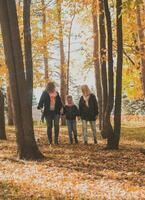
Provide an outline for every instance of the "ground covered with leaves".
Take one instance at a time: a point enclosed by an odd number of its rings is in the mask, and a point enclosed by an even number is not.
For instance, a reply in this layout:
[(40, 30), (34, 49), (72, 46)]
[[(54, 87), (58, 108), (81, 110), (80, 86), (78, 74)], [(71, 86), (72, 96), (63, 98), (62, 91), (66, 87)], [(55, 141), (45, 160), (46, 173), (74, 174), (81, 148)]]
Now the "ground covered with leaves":
[(61, 128), (60, 139), (60, 145), (56, 146), (55, 145), (49, 146), (47, 143), (46, 128), (42, 127), (36, 127), (35, 131), (39, 147), (47, 159), (40, 162), (18, 160), (16, 156), (16, 151), (15, 132), (14, 128), (7, 127), (8, 141), (0, 141), (0, 199), (12, 200), (17, 199), (23, 200), (30, 199), (34, 200), (41, 199), (56, 199), (60, 200), (67, 199), (83, 200), (87, 199), (98, 200), (104, 199), (117, 200), (121, 199), (130, 200), (145, 199), (145, 156), (140, 152), (140, 148), (145, 146), (145, 128), (142, 127), (138, 128), (133, 127), (129, 128), (124, 126), (121, 141), (120, 150), (116, 151), (108, 151), (104, 150), (105, 144), (105, 140), (104, 142), (99, 135), (99, 145), (93, 145), (91, 135), (89, 138), (89, 145), (83, 145), (81, 136), (81, 132), (79, 129), (79, 145), (69, 145), (68, 142), (67, 128)]

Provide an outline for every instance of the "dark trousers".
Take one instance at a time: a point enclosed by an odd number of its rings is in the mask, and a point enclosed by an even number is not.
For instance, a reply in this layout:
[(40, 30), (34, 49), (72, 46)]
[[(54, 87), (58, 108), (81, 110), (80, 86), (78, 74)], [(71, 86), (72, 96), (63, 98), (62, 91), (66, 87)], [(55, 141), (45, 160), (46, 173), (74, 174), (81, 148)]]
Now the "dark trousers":
[(73, 143), (73, 136), (74, 134), (75, 143), (78, 143), (77, 134), (77, 127), (76, 120), (67, 120), (68, 131), (69, 135), (69, 139), (71, 144)]
[(58, 144), (59, 129), (59, 123), (60, 115), (56, 114), (52, 114), (48, 116), (47, 116), (46, 120), (47, 124), (47, 128), (48, 142), (50, 144), (52, 144), (52, 131), (54, 125), (54, 143), (57, 144)]

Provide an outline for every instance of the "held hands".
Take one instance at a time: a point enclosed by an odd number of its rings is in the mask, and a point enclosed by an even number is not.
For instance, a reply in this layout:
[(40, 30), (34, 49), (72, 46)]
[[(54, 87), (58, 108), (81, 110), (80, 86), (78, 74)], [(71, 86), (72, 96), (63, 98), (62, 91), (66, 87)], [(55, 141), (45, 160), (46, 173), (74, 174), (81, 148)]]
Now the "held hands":
[(78, 121), (82, 120), (81, 119), (80, 116), (77, 117)]
[(64, 113), (64, 112), (63, 108), (61, 108), (60, 113), (62, 116)]

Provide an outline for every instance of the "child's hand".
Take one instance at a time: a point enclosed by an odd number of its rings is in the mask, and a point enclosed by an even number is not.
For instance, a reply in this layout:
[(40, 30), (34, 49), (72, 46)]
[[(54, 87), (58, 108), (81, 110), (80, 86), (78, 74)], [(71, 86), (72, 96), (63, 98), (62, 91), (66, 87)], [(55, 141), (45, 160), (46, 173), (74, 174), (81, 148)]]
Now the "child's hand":
[(64, 108), (61, 108), (60, 113), (62, 116), (64, 114), (63, 109)]

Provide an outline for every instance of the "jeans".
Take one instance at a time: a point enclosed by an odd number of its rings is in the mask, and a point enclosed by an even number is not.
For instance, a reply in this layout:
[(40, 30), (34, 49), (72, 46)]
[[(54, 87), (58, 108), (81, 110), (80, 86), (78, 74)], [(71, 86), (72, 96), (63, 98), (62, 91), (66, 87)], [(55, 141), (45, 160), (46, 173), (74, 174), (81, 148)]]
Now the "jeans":
[[(88, 121), (84, 120), (82, 120), (82, 127), (83, 137), (84, 143), (87, 143), (88, 141), (88, 129), (87, 131), (88, 125)], [(93, 133), (94, 143), (97, 143), (97, 139), (96, 134), (97, 133), (96, 128), (96, 121), (89, 121), (91, 128)]]
[(73, 136), (74, 134), (75, 143), (78, 143), (77, 134), (77, 125), (76, 120), (67, 120), (68, 131), (69, 135), (69, 139), (71, 144), (73, 143)]
[(48, 142), (50, 144), (52, 144), (52, 130), (54, 124), (54, 143), (57, 144), (58, 144), (59, 129), (59, 125), (60, 115), (56, 114), (58, 115), (55, 114), (54, 115), (50, 115), (46, 117), (47, 127)]

